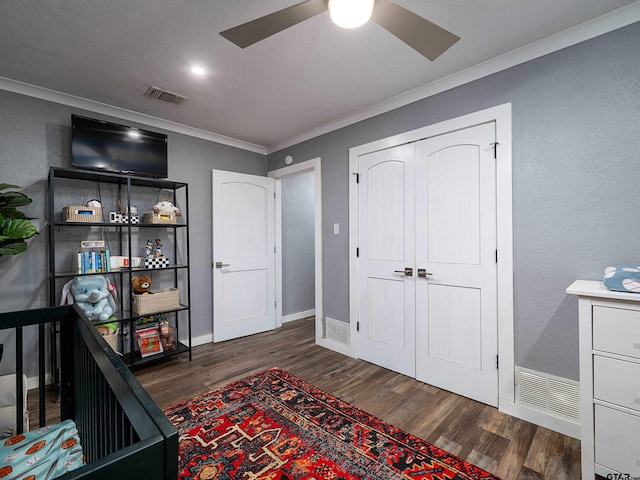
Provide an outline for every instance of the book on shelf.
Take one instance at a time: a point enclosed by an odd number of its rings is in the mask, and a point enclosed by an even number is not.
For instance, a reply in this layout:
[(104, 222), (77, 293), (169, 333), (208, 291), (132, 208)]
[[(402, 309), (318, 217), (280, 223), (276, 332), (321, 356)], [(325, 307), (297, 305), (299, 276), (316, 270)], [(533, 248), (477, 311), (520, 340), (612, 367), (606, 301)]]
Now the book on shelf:
[(80, 274), (97, 273), (107, 273), (111, 271), (110, 262), (110, 253), (109, 249), (83, 249), (78, 250), (77, 254), (76, 269), (76, 273)]
[(149, 327), (137, 330), (136, 331), (136, 335), (141, 357), (146, 357), (164, 352), (159, 333), (158, 327)]

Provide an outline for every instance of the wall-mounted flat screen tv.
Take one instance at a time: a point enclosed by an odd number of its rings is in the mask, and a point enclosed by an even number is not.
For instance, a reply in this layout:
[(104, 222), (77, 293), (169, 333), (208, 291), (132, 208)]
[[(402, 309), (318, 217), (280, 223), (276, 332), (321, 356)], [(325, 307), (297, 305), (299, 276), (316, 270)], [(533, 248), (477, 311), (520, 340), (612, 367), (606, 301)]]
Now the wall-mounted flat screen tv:
[(72, 115), (72, 125), (71, 162), (73, 167), (161, 178), (167, 178), (167, 136), (163, 134), (75, 115)]

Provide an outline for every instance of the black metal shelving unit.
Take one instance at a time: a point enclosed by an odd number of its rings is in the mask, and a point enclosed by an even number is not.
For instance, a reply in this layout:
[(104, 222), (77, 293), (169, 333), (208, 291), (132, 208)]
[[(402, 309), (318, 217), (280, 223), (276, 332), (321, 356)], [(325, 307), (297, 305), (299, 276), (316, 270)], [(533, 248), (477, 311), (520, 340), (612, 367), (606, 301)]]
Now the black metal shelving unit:
[[(115, 319), (92, 322), (97, 326), (115, 321), (120, 323), (120, 343), (123, 362), (131, 368), (153, 363), (170, 356), (186, 353), (192, 361), (190, 295), (188, 205), (188, 183), (178, 182), (112, 173), (55, 167), (51, 167), (48, 180), (49, 258), (49, 302), (51, 307), (59, 303), (61, 283), (78, 276), (97, 275), (113, 275), (119, 294), (119, 309), (114, 315)], [(173, 262), (177, 260), (179, 251), (187, 264), (172, 264), (162, 269), (138, 267), (121, 269), (102, 273), (78, 273), (57, 267), (56, 257), (57, 235), (63, 229), (71, 231), (80, 227), (96, 227), (117, 237), (116, 246), (119, 254), (129, 258), (130, 265), (133, 250), (144, 246), (132, 244), (133, 233), (143, 233), (149, 229), (164, 229), (173, 237)], [(101, 184), (116, 184), (119, 192), (125, 190), (127, 212), (134, 203), (136, 194), (146, 189), (154, 192), (165, 191), (170, 192), (175, 206), (179, 194), (184, 202), (180, 207), (182, 214), (177, 224), (116, 223), (104, 222), (67, 222), (62, 219), (61, 207), (57, 202), (56, 182), (60, 180), (73, 180), (86, 187), (86, 182)], [(132, 276), (141, 274), (161, 272), (173, 272), (172, 286), (179, 289), (182, 303), (176, 308), (142, 315), (133, 314), (133, 296), (130, 289)], [(136, 320), (154, 314), (175, 314), (173, 325), (176, 349), (144, 357), (138, 352), (134, 326)], [(58, 383), (57, 371), (58, 357), (56, 342), (52, 341), (51, 346), (52, 384), (57, 387)], [(187, 342), (180, 342), (180, 330), (187, 327)], [(184, 232), (183, 241), (178, 240), (178, 232)], [(64, 191), (67, 196), (74, 194)], [(78, 237), (78, 245), (83, 238)], [(180, 274), (186, 272), (181, 280)]]

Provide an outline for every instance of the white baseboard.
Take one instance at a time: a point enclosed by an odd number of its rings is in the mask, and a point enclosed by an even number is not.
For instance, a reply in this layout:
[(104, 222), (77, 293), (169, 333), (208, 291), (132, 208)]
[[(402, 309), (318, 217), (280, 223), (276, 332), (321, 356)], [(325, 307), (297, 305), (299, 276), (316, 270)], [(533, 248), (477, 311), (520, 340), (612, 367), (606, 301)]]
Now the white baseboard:
[(281, 318), (281, 323), (285, 323), (301, 319), (310, 317), (315, 316), (315, 309), (311, 309), (309, 310), (303, 311), (287, 315), (283, 315)]
[[(194, 347), (210, 343), (213, 343), (213, 335), (211, 332), (210, 334), (206, 334), (201, 336), (196, 337), (192, 337), (191, 342), (192, 349)], [(179, 341), (184, 344), (188, 346), (188, 339), (180, 339)]]
[(575, 422), (552, 416), (537, 410), (502, 399), (499, 399), (499, 411), (557, 432), (576, 439), (580, 440), (580, 424)]
[[(27, 390), (30, 390), (35, 389), (39, 387), (39, 379), (38, 375), (33, 377), (28, 377), (27, 380)], [(52, 383), (51, 378), (51, 374), (46, 372), (45, 377), (45, 385), (49, 385)]]
[(323, 338), (316, 337), (316, 344), (320, 346), (334, 351), (353, 358), (357, 358), (355, 354), (352, 350), (349, 345), (347, 345)]

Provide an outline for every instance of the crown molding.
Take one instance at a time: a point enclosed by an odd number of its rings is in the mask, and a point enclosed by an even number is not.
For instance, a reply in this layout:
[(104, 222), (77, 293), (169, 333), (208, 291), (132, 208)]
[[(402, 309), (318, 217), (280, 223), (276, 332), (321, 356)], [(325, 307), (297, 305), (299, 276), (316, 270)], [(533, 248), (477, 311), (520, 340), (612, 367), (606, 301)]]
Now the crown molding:
[(491, 59), (387, 100), (289, 138), (273, 143), (267, 147), (267, 153), (270, 154), (339, 129), (388, 112), (445, 91), (563, 49), (640, 21), (640, 1), (631, 4), (576, 26)]
[(268, 154), (266, 147), (182, 124), (145, 114), (68, 94), (21, 82), (0, 76), (0, 89), (68, 106), (119, 118), (125, 120), (140, 123), (154, 127), (210, 141), (264, 155)]

